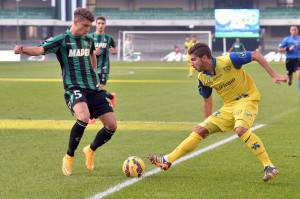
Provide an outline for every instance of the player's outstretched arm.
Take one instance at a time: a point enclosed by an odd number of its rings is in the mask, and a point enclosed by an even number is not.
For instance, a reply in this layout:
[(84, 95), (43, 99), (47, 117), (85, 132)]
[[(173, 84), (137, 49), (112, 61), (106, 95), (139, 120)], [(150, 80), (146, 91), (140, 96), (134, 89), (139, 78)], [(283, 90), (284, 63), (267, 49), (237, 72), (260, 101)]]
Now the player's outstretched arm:
[(212, 96), (207, 97), (209, 98), (202, 98), (204, 99), (203, 110), (204, 116), (205, 118), (209, 117), (212, 113), (213, 103)]
[(272, 78), (275, 83), (279, 84), (287, 82), (287, 76), (283, 75), (280, 75), (275, 71), (273, 69), (265, 59), (261, 53), (257, 51), (253, 51), (252, 53), (251, 51), (252, 60), (253, 60), (259, 63), (267, 72)]
[(21, 45), (16, 45), (14, 49), (14, 53), (17, 54), (24, 54), (32, 56), (38, 56), (44, 54), (44, 48), (41, 46), (24, 47)]

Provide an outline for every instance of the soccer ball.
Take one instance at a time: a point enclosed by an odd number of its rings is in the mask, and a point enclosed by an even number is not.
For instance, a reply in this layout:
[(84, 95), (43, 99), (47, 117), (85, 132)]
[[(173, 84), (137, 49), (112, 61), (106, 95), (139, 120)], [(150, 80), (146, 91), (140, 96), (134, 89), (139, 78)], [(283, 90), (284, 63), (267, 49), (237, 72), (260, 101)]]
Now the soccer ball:
[(144, 173), (145, 168), (145, 164), (143, 160), (141, 158), (134, 156), (130, 156), (124, 161), (122, 169), (125, 176), (130, 177), (141, 177)]

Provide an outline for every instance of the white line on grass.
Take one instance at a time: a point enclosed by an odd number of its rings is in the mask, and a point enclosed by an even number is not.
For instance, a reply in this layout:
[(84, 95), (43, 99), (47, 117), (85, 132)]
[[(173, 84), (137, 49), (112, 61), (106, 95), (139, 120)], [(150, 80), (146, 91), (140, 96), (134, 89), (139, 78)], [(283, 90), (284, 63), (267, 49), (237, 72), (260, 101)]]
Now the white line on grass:
[[(93, 196), (92, 196), (88, 199), (100, 199), (104, 197), (119, 191), (126, 187), (136, 183), (149, 176), (151, 176), (158, 173), (162, 171), (160, 168), (155, 168), (145, 173), (142, 177), (138, 178), (134, 178), (127, 180), (112, 187), (111, 187), (103, 192), (98, 193)], [(185, 156), (184, 156), (173, 163), (172, 166), (173, 167), (177, 164), (181, 163), (187, 160), (195, 157), (203, 153), (216, 148), (227, 143), (232, 141), (238, 138), (238, 137), (235, 133), (234, 135), (212, 144), (204, 148), (198, 150)], [(251, 128), (252, 131), (261, 128), (265, 126), (264, 124), (258, 124)]]

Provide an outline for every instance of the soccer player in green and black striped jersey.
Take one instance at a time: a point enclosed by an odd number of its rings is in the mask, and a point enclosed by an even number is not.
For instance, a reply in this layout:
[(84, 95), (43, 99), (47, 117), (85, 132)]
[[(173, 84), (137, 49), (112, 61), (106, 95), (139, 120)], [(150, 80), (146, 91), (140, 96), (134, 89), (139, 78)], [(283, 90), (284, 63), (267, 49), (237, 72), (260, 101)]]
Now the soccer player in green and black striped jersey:
[(77, 8), (74, 13), (74, 20), (71, 27), (66, 32), (56, 36), (44, 42), (41, 46), (25, 47), (18, 45), (14, 49), (16, 54), (24, 54), (34, 56), (51, 53), (55, 53), (61, 66), (65, 93), (66, 104), (75, 116), (77, 120), (71, 130), (68, 149), (66, 154), (63, 158), (62, 167), (62, 171), (65, 176), (71, 175), (74, 156), (74, 153), (78, 145), (90, 118), (98, 118), (103, 122), (103, 127), (99, 131), (91, 144), (83, 148), (86, 159), (86, 166), (89, 171), (94, 170), (94, 161), (93, 161), (95, 150), (109, 140), (116, 130), (116, 119), (112, 108), (106, 99), (106, 92), (99, 88), (99, 79), (95, 70), (97, 67), (97, 61), (95, 53), (95, 47), (93, 39), (87, 35), (95, 18), (90, 10), (83, 8)]
[(97, 58), (98, 68), (97, 72), (100, 80), (100, 84), (101, 88), (104, 88), (109, 78), (110, 68), (110, 62), (109, 57), (110, 53), (112, 54), (116, 54), (117, 52), (116, 45), (112, 35), (108, 34), (105, 33), (106, 21), (105, 17), (101, 16), (98, 16), (96, 20), (96, 31), (93, 33), (91, 35), (95, 43), (95, 47), (100, 49), (101, 50), (96, 53)]

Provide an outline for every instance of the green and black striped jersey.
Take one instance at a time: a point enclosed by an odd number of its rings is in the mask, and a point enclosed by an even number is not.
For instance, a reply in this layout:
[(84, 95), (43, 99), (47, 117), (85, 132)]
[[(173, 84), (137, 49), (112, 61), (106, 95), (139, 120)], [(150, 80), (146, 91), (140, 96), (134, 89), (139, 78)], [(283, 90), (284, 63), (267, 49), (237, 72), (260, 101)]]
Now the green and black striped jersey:
[(42, 45), (45, 54), (55, 53), (58, 60), (61, 66), (62, 73), (64, 86), (65, 89), (76, 88), (89, 89), (94, 90), (98, 90), (97, 83), (98, 85), (99, 80), (98, 76), (92, 67), (91, 60), (91, 56), (94, 50), (95, 50), (95, 46), (92, 38), (88, 36), (81, 37), (72, 35), (69, 29), (64, 33), (56, 36), (45, 41)]
[(91, 34), (91, 35), (95, 43), (95, 47), (98, 48), (100, 48), (100, 55), (97, 55), (98, 74), (109, 74), (110, 70), (109, 52), (109, 48), (111, 47), (115, 48), (116, 46), (115, 42), (112, 36), (113, 35), (102, 33), (104, 34), (97, 34), (97, 32), (95, 32)]

